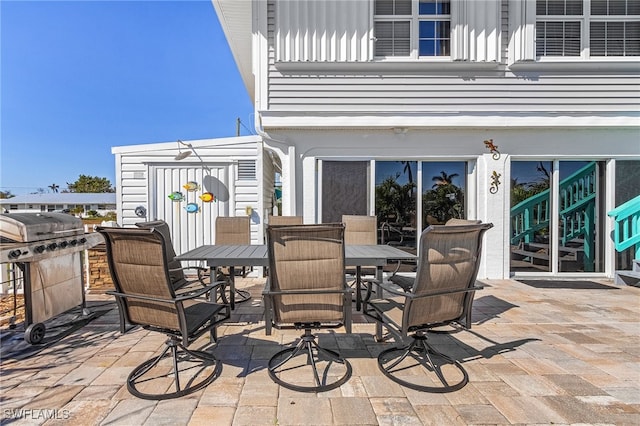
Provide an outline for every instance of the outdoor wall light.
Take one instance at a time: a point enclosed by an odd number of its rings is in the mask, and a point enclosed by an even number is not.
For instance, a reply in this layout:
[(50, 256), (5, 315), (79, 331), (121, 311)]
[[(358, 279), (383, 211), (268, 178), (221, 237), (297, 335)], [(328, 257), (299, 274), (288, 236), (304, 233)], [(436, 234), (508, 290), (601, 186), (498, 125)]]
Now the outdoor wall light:
[[(196, 156), (200, 162), (203, 169), (209, 172), (211, 171), (209, 167), (205, 165), (204, 161), (200, 156), (195, 149), (192, 144), (184, 142), (180, 140), (177, 140), (178, 146), (178, 154), (174, 158), (174, 160), (179, 161), (184, 159), (188, 157), (192, 154)], [(189, 149), (182, 150), (181, 146), (187, 147)]]
[(178, 140), (178, 154), (173, 158), (177, 161), (183, 160), (184, 159), (188, 157), (192, 154), (192, 150), (188, 150), (182, 151), (181, 146), (182, 145), (184, 145), (192, 149), (192, 148), (191, 144), (189, 144), (185, 143), (180, 140)]

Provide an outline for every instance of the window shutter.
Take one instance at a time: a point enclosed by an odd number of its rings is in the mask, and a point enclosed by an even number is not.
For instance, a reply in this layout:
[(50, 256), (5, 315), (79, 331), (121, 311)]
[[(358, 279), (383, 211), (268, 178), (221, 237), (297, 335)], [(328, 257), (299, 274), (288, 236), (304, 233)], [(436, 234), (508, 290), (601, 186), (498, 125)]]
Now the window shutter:
[(410, 30), (411, 26), (409, 21), (382, 21), (374, 23), (375, 49), (375, 56), (409, 56), (411, 48), (411, 35)]

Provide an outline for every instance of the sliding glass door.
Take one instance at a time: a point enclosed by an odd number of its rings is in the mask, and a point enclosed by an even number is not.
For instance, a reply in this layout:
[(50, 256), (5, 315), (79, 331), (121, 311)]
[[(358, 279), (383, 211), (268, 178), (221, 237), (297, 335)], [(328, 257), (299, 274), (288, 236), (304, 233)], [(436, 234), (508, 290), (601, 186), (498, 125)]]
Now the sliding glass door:
[(417, 175), (417, 161), (375, 161), (375, 209), (380, 231), (380, 243), (389, 244), (412, 250), (416, 249), (416, 221), (417, 205), (416, 201), (417, 187), (416, 181)]
[(398, 160), (396, 161), (321, 161), (321, 213), (322, 222), (339, 222), (343, 214), (353, 214), (368, 215), (373, 211), (377, 217), (379, 233), (378, 238), (380, 244), (389, 244), (415, 252), (420, 231), (430, 225), (441, 224), (452, 218), (466, 218), (467, 161), (408, 161)]
[(605, 215), (603, 199), (605, 184), (604, 163), (593, 161), (514, 161), (511, 165), (511, 207), (510, 211), (511, 227), (510, 239), (511, 249), (511, 272), (602, 272), (604, 268), (603, 248), (604, 222)]

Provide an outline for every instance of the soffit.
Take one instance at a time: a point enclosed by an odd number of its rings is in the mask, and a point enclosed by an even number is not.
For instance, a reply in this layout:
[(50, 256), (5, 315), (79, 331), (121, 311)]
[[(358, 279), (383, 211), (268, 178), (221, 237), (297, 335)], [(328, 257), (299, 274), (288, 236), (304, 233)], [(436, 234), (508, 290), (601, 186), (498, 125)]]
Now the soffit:
[(254, 80), (252, 69), (252, 2), (248, 0), (212, 0), (213, 5), (239, 71), (249, 95), (253, 102), (255, 93)]

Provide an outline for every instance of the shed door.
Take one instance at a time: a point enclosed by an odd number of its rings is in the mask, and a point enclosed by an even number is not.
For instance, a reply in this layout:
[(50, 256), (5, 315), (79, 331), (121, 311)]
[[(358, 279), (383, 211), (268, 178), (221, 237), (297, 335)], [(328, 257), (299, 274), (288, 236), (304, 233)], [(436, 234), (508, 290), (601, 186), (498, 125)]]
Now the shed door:
[[(171, 166), (154, 166), (152, 174), (154, 179), (151, 183), (150, 194), (151, 204), (156, 209), (148, 215), (151, 218), (164, 220), (169, 224), (175, 251), (180, 254), (204, 244), (213, 244), (215, 223), (217, 216), (227, 216), (229, 209), (228, 166), (210, 166), (208, 170), (199, 165), (186, 165), (181, 167)], [(212, 193), (215, 197), (215, 201), (206, 202), (200, 197), (206, 193)], [(181, 192), (184, 198), (180, 201), (170, 198), (171, 193)], [(187, 190), (184, 186), (193, 181), (197, 184), (196, 189)], [(189, 212), (188, 208), (197, 206), (197, 212)]]

